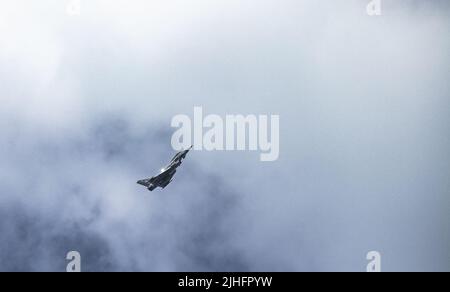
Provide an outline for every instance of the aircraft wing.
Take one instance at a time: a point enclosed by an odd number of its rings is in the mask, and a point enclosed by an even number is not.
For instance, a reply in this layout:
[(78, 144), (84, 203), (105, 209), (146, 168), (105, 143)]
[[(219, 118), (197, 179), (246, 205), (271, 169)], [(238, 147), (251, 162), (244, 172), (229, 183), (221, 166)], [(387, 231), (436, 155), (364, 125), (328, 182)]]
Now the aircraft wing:
[(161, 175), (158, 175), (152, 183), (157, 185), (163, 188), (169, 184), (173, 178), (176, 172), (176, 170), (173, 170), (173, 171), (160, 174)]
[(149, 187), (151, 182), (151, 179), (142, 179), (144, 180), (140, 180), (136, 183), (142, 185), (146, 187)]
[(164, 177), (164, 179), (159, 182), (159, 186), (163, 188), (165, 188), (172, 180), (175, 174), (175, 172), (173, 172), (173, 173)]

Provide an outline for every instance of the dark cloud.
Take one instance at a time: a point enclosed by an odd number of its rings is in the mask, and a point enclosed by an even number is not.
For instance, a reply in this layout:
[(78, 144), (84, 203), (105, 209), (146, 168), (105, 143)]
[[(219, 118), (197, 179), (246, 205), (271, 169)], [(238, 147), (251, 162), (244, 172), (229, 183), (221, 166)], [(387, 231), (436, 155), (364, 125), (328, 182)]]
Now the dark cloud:
[(68, 252), (74, 250), (79, 251), (82, 255), (82, 266), (84, 271), (108, 271), (115, 270), (114, 259), (113, 255), (110, 253), (108, 243), (101, 236), (83, 228), (81, 222), (60, 222), (57, 218), (46, 216), (37, 215), (31, 210), (26, 210), (16, 205), (16, 206), (0, 207), (0, 230), (2, 230), (2, 240), (0, 252), (0, 271), (65, 271), (67, 263), (66, 256)]
[[(80, 251), (82, 257), (82, 267), (84, 271), (127, 271), (157, 270), (151, 263), (144, 265), (138, 263), (141, 258), (154, 258), (163, 249), (168, 253), (164, 260), (169, 270), (190, 271), (219, 271), (248, 270), (249, 268), (232, 242), (233, 234), (240, 230), (233, 219), (239, 209), (239, 196), (216, 175), (198, 169), (192, 160), (184, 166), (177, 178), (178, 192), (170, 192), (170, 186), (165, 193), (149, 193), (135, 184), (138, 176), (127, 182), (135, 188), (135, 194), (124, 193), (120, 195), (150, 197), (174, 196), (168, 203), (177, 205), (177, 200), (182, 201), (182, 214), (175, 214), (170, 211), (152, 210), (149, 205), (148, 212), (138, 226), (130, 226), (131, 222), (127, 221), (113, 223), (118, 228), (92, 228), (102, 221), (106, 207), (99, 198), (95, 188), (84, 185), (83, 178), (91, 175), (93, 180), (101, 180), (105, 175), (88, 169), (72, 169), (69, 165), (79, 162), (104, 165), (117, 164), (121, 171), (150, 175), (149, 166), (167, 162), (171, 153), (164, 141), (171, 140), (167, 130), (148, 130), (148, 134), (136, 138), (130, 131), (128, 123), (122, 119), (110, 116), (98, 124), (89, 127), (83, 139), (69, 138), (49, 140), (42, 140), (35, 136), (27, 143), (34, 148), (20, 151), (31, 152), (36, 158), (14, 166), (16, 173), (26, 173), (31, 178), (8, 190), (1, 188), (1, 193), (25, 194), (35, 191), (40, 195), (13, 199), (0, 209), (2, 237), (0, 244), (0, 270), (35, 271), (46, 270), (65, 271), (65, 255), (70, 250)], [(54, 202), (41, 202), (45, 204), (53, 204), (49, 213), (33, 208), (34, 200), (44, 199), (47, 194), (42, 185), (47, 183), (49, 178), (54, 186), (50, 189), (62, 195)], [(59, 209), (74, 213), (71, 207), (66, 205), (66, 201), (77, 202), (86, 214), (81, 218), (70, 214), (58, 219)], [(153, 237), (151, 227), (167, 230), (161, 237)], [(120, 251), (114, 248), (115, 242), (111, 242), (110, 231), (121, 243)], [(139, 231), (136, 237), (128, 237), (129, 228), (135, 228)], [(46, 170), (57, 169), (59, 173), (40, 173), (42, 164)], [(10, 152), (13, 156), (20, 155), (11, 147)], [(133, 247), (133, 241), (139, 242), (138, 248)], [(23, 201), (30, 207), (22, 207)], [(106, 192), (104, 200), (108, 200)]]

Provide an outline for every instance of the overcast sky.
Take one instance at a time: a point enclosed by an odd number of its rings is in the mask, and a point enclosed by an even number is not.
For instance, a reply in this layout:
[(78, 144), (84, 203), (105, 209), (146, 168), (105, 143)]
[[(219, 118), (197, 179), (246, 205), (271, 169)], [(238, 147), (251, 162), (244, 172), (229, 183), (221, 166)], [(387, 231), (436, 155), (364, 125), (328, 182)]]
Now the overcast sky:
[[(365, 12), (369, 0), (348, 1), (316, 0), (171, 0), (167, 1), (81, 0), (80, 16), (66, 14), (66, 1), (0, 0), (0, 271), (65, 271), (67, 251), (80, 251), (83, 271), (365, 271), (368, 251), (380, 251), (384, 271), (450, 271), (450, 85), (450, 4), (446, 1), (382, 0), (382, 16), (371, 17)], [(191, 152), (169, 187), (151, 193), (136, 184), (136, 180), (154, 175), (174, 154), (169, 141), (174, 130), (169, 124), (175, 114), (193, 115), (194, 106), (202, 106), (205, 114), (280, 114), (280, 159), (274, 162), (259, 162), (259, 152)]]

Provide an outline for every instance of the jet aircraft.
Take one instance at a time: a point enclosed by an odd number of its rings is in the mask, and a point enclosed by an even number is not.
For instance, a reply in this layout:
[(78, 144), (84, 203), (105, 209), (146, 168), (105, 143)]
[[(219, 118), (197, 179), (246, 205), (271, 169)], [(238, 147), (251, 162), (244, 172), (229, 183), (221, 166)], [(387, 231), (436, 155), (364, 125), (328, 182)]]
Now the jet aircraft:
[(172, 181), (177, 169), (182, 163), (183, 159), (185, 159), (187, 154), (192, 148), (192, 145), (189, 149), (185, 150), (179, 152), (173, 157), (168, 165), (162, 169), (160, 173), (148, 179), (139, 180), (137, 183), (146, 187), (149, 191), (153, 191), (155, 188), (160, 187), (163, 189)]

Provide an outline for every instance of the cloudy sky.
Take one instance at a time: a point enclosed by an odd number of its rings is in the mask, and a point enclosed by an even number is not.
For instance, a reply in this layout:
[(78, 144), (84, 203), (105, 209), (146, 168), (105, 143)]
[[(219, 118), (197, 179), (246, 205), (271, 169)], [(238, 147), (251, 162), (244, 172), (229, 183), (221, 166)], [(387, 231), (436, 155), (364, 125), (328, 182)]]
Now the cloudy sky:
[[(450, 271), (450, 85), (450, 6), (448, 1), (382, 0), (382, 16), (371, 17), (365, 12), (369, 0), (334, 1), (330, 0), (151, 0), (81, 0), (80, 15), (67, 14), (67, 1), (51, 1), (0, 0), (0, 271), (65, 271), (67, 251), (80, 251), (83, 271), (365, 271), (368, 251), (380, 251), (384, 271)], [(215, 152), (197, 151), (190, 153), (173, 183), (163, 191), (148, 192), (134, 182), (152, 175), (174, 155), (170, 143), (173, 130), (169, 124), (175, 114), (193, 115), (194, 106), (202, 106), (206, 114), (276, 114), (280, 116), (280, 159), (274, 162), (259, 162), (259, 152)]]

